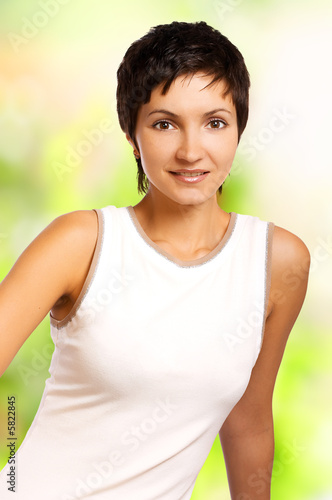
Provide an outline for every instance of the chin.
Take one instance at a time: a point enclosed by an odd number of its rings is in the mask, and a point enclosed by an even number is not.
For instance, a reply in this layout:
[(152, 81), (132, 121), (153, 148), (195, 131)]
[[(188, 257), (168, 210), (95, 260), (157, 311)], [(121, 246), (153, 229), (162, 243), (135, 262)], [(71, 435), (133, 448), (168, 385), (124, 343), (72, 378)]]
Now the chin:
[(177, 196), (172, 196), (171, 199), (177, 203), (184, 206), (195, 205), (199, 205), (208, 201), (209, 199), (214, 198), (215, 194), (216, 193), (213, 193), (209, 195), (203, 193), (197, 192), (193, 192), (189, 193), (189, 192), (184, 194), (180, 194)]

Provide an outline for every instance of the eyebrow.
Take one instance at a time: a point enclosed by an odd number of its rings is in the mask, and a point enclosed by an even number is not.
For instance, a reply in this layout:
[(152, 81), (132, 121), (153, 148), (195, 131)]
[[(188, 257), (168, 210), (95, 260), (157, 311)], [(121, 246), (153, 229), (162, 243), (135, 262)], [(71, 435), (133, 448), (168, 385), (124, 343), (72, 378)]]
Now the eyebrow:
[[(147, 115), (149, 116), (153, 114), (162, 113), (160, 114), (165, 114), (174, 118), (178, 118), (180, 116), (170, 111), (163, 109), (157, 109), (152, 111)], [(221, 111), (224, 112), (228, 112), (226, 113), (232, 114), (231, 111), (224, 108), (218, 108), (213, 110), (212, 110), (203, 114), (203, 117), (206, 117), (214, 114)]]

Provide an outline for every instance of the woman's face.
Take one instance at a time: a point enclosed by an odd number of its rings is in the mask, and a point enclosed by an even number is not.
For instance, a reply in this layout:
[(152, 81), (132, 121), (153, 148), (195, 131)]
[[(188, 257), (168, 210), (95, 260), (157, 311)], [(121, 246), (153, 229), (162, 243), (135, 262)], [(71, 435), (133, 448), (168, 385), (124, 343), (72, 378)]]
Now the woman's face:
[(184, 205), (201, 204), (215, 196), (219, 186), (223, 183), (230, 171), (238, 143), (238, 133), (235, 107), (229, 94), (223, 97), (224, 82), (219, 82), (207, 87), (212, 78), (198, 72), (193, 76), (181, 76), (174, 81), (166, 95), (161, 95), (161, 85), (152, 91), (149, 103), (142, 105), (138, 113), (135, 136), (144, 171), (149, 181), (149, 193), (161, 197), (165, 196), (177, 203)]

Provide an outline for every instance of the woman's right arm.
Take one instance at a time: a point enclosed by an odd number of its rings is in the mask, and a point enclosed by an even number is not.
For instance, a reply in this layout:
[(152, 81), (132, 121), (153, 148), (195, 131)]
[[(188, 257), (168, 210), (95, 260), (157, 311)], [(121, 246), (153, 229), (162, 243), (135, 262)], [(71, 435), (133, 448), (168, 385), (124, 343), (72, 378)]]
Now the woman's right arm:
[(93, 210), (84, 210), (69, 213), (58, 217), (38, 235), (20, 256), (8, 274), (0, 284), (0, 376), (3, 374), (22, 345), (60, 298), (65, 297), (69, 302), (74, 303), (83, 285), (90, 266), (96, 243), (98, 230), (97, 215)]

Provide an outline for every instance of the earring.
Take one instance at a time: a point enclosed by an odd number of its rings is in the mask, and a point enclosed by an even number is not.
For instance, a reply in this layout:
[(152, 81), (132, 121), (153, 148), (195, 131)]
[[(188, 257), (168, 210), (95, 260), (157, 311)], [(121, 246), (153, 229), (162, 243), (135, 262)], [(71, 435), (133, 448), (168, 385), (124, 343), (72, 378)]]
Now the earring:
[(133, 153), (135, 157), (136, 160), (140, 159), (140, 156), (138, 152), (134, 151)]

